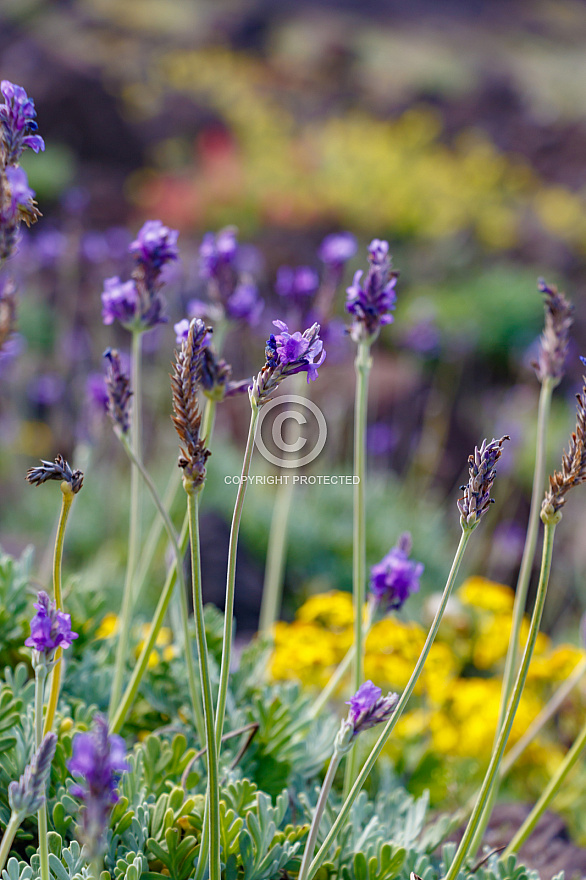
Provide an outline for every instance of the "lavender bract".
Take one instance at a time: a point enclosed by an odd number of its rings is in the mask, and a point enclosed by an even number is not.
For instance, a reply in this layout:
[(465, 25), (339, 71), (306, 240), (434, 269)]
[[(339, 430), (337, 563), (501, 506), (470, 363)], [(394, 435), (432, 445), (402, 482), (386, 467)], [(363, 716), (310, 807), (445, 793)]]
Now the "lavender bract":
[(358, 690), (347, 702), (350, 707), (347, 718), (343, 721), (337, 735), (335, 748), (338, 754), (343, 754), (350, 749), (356, 736), (362, 732), (388, 720), (394, 712), (398, 702), (398, 694), (390, 693), (383, 697), (381, 688), (374, 685), (372, 681), (368, 680), (362, 684)]
[(64, 649), (69, 648), (74, 640), (78, 638), (78, 634), (71, 630), (71, 619), (70, 615), (57, 609), (55, 601), (50, 599), (46, 592), (40, 591), (38, 595), (38, 601), (33, 605), (37, 612), (30, 622), (31, 635), (25, 640), (25, 645), (34, 649), (40, 654), (50, 657), (58, 646)]
[[(549, 477), (549, 487), (542, 504), (541, 518), (557, 515), (566, 502), (566, 495), (573, 487), (586, 482), (586, 376), (584, 374), (582, 392), (576, 395), (577, 403), (577, 417), (575, 431), (571, 434), (568, 452), (563, 452), (561, 469)], [(586, 357), (579, 356), (582, 363), (586, 368)]]
[(80, 777), (82, 781), (71, 786), (71, 794), (81, 800), (83, 804), (78, 831), (80, 841), (86, 846), (90, 860), (103, 853), (104, 838), (108, 825), (111, 806), (119, 800), (116, 790), (121, 774), (128, 769), (125, 744), (119, 735), (108, 735), (108, 723), (102, 716), (96, 715), (94, 719), (94, 729), (88, 733), (78, 733), (73, 740), (73, 754), (67, 766), (74, 776)]
[(422, 563), (413, 561), (408, 559), (411, 549), (411, 535), (407, 532), (401, 535), (397, 543), (382, 560), (371, 569), (371, 591), (377, 603), (392, 609), (400, 609), (408, 597), (419, 590), (419, 579), (425, 568)]
[(80, 469), (73, 470), (67, 461), (59, 453), (53, 462), (41, 460), (41, 466), (30, 468), (27, 472), (25, 478), (29, 484), (38, 486), (47, 481), (54, 480), (59, 481), (67, 485), (74, 494), (78, 493), (83, 485), (84, 474)]
[(202, 319), (194, 318), (191, 322), (188, 334), (176, 356), (176, 361), (171, 379), (174, 411), (172, 419), (181, 442), (180, 454), (178, 464), (183, 470), (183, 480), (186, 491), (194, 492), (201, 488), (205, 480), (207, 458), (211, 454), (200, 437), (201, 423), (201, 414), (198, 402), (198, 388), (200, 383), (201, 365), (208, 330)]
[(267, 341), (265, 349), (266, 364), (254, 380), (249, 392), (252, 403), (259, 406), (266, 402), (285, 377), (307, 371), (308, 381), (314, 381), (318, 377), (317, 368), (325, 361), (326, 353), (319, 335), (320, 329), (319, 323), (302, 332), (289, 333), (288, 326), (283, 322), (279, 320), (272, 322), (281, 332), (276, 336), (272, 334)]
[(44, 139), (36, 134), (38, 127), (36, 120), (36, 112), (33, 99), (28, 96), (25, 89), (4, 79), (0, 84), (0, 91), (6, 103), (0, 104), (0, 122), (5, 165), (12, 165), (17, 163), (24, 149), (28, 147), (36, 153), (45, 149)]
[(396, 300), (395, 288), (398, 275), (392, 271), (388, 242), (375, 239), (368, 246), (368, 260), (370, 265), (366, 278), (362, 280), (364, 274), (361, 269), (355, 273), (352, 285), (347, 288), (346, 310), (355, 317), (349, 332), (355, 342), (374, 340), (381, 326), (393, 322), (393, 316), (389, 313), (395, 308)]

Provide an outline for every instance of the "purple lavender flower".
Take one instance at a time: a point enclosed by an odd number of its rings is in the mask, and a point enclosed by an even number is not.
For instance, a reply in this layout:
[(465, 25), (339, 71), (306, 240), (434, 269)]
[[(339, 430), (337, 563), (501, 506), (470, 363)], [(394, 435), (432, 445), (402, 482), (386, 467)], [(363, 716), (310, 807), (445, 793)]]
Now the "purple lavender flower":
[(250, 281), (246, 282), (240, 282), (236, 287), (233, 294), (229, 297), (226, 303), (226, 313), (230, 319), (243, 321), (251, 326), (257, 326), (264, 307), (264, 301), (259, 295), (257, 285)]
[(102, 854), (111, 806), (119, 800), (116, 790), (121, 774), (129, 769), (124, 741), (119, 735), (108, 735), (108, 723), (102, 716), (96, 715), (94, 719), (94, 730), (88, 733), (78, 733), (73, 740), (73, 754), (68, 764), (68, 770), (84, 781), (71, 786), (71, 794), (83, 802), (78, 831), (80, 842), (86, 846), (89, 858), (93, 859)]
[(49, 732), (44, 737), (37, 751), (19, 779), (10, 783), (8, 787), (8, 798), (11, 810), (19, 816), (21, 820), (28, 815), (32, 815), (39, 810), (45, 801), (47, 783), (49, 779), (52, 761), (55, 753), (57, 737), (53, 732)]
[(130, 244), (129, 251), (135, 258), (138, 264), (142, 265), (148, 274), (154, 273), (158, 274), (164, 265), (179, 258), (177, 246), (178, 231), (170, 229), (159, 220), (146, 221), (139, 231), (136, 240)]
[(118, 275), (104, 280), (104, 289), (101, 296), (102, 302), (102, 317), (104, 324), (109, 325), (118, 320), (126, 327), (132, 326), (136, 319), (139, 305), (137, 290), (134, 281), (121, 282)]
[(108, 412), (109, 397), (105, 377), (102, 373), (95, 372), (88, 375), (86, 383), (86, 395), (96, 408), (104, 412)]
[(25, 645), (34, 649), (40, 654), (44, 654), (48, 658), (58, 646), (64, 649), (70, 647), (72, 641), (78, 638), (78, 634), (71, 630), (71, 620), (70, 615), (57, 609), (55, 601), (50, 599), (46, 592), (40, 591), (37, 596), (38, 600), (33, 607), (37, 609), (37, 613), (30, 622), (31, 635), (25, 641)]
[(350, 332), (354, 341), (371, 340), (377, 335), (381, 326), (392, 322), (393, 318), (390, 312), (395, 308), (396, 300), (395, 290), (397, 274), (391, 270), (388, 242), (376, 239), (371, 242), (368, 249), (370, 266), (366, 278), (362, 281), (363, 273), (360, 269), (355, 273), (352, 285), (347, 288), (346, 310), (355, 317)]
[(398, 701), (398, 694), (390, 693), (382, 698), (382, 690), (369, 680), (363, 683), (355, 694), (346, 702), (350, 707), (347, 721), (353, 726), (353, 736), (380, 723), (387, 721), (394, 711)]
[(400, 537), (397, 543), (382, 560), (371, 568), (371, 590), (377, 604), (384, 605), (390, 609), (400, 609), (409, 596), (419, 590), (419, 580), (424, 570), (424, 565), (419, 562), (412, 561), (408, 559), (411, 549), (411, 535), (406, 531)]
[(469, 483), (461, 488), (465, 494), (457, 502), (461, 515), (461, 524), (463, 529), (473, 530), (476, 526), (493, 501), (490, 496), (490, 491), (496, 475), (495, 465), (501, 456), (504, 441), (509, 439), (508, 435), (504, 435), (498, 441), (494, 439), (489, 443), (485, 438), (482, 443), (480, 448), (476, 447), (473, 455), (469, 455)]
[(320, 246), (318, 252), (318, 256), (325, 264), (333, 269), (338, 271), (342, 270), (346, 262), (352, 258), (357, 252), (357, 242), (355, 237), (349, 232), (343, 232), (339, 233), (333, 233), (325, 237)]
[(190, 324), (190, 320), (186, 319), (182, 319), (182, 320), (175, 324), (173, 328), (176, 335), (176, 344), (180, 346), (187, 338), (189, 331)]
[(35, 194), (33, 190), (29, 187), (26, 173), (23, 168), (10, 166), (5, 169), (6, 178), (10, 187), (10, 208), (12, 213), (12, 217), (16, 219), (20, 207), (27, 207)]
[[(217, 356), (211, 345), (212, 337), (211, 328), (208, 328), (202, 343), (202, 347), (197, 368), (197, 379), (205, 395), (212, 400), (219, 401), (227, 397), (244, 392), (249, 388), (251, 380), (231, 381), (232, 368), (224, 359)], [(188, 338), (190, 326), (190, 320), (184, 319), (174, 325), (177, 345), (181, 346)]]
[(226, 227), (215, 235), (211, 232), (204, 235), (199, 251), (200, 263), (200, 276), (205, 279), (214, 279), (218, 281), (226, 268), (233, 268), (238, 254), (238, 246), (236, 231), (233, 227)]
[(265, 345), (265, 364), (262, 370), (254, 379), (248, 393), (253, 404), (259, 406), (266, 402), (279, 385), (286, 377), (303, 371), (307, 372), (308, 382), (313, 381), (318, 377), (317, 368), (324, 362), (326, 355), (322, 341), (319, 336), (320, 326), (316, 323), (302, 333), (289, 334), (287, 325), (281, 321), (272, 322), (282, 332), (276, 336), (271, 334)]
[(277, 293), (283, 297), (301, 303), (309, 297), (313, 296), (317, 292), (319, 285), (319, 278), (317, 274), (311, 267), (305, 266), (294, 268), (287, 266), (281, 266), (277, 271), (277, 277), (275, 287)]
[(44, 140), (38, 135), (33, 133), (37, 131), (36, 113), (33, 99), (29, 97), (23, 88), (4, 79), (0, 84), (0, 91), (6, 103), (0, 104), (0, 123), (2, 127), (2, 136), (5, 165), (13, 165), (17, 163), (24, 149), (28, 147), (36, 153), (45, 149)]

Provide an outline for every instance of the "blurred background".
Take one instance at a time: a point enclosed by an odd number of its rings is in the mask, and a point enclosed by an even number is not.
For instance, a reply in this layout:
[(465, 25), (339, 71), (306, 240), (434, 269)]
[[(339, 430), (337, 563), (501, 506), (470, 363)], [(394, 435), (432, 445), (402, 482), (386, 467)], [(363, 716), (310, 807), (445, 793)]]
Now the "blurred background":
[[(222, 350), (239, 379), (259, 370), (271, 321), (287, 315), (276, 281), (280, 266), (309, 267), (317, 278), (324, 271), (316, 253), (325, 234), (349, 229), (358, 239), (358, 249), (337, 289), (327, 361), (310, 393), (327, 416), (327, 447), (308, 473), (352, 473), (353, 347), (342, 331), (344, 291), (356, 269), (365, 267), (366, 246), (373, 237), (389, 239), (399, 277), (396, 319), (376, 344), (369, 413), (368, 564), (376, 563), (406, 527), (413, 531), (414, 556), (427, 564), (419, 602), (443, 586), (460, 528), (455, 504), (469, 454), (482, 438), (510, 434), (494, 492), (497, 503), (475, 538), (466, 569), (514, 585), (523, 544), (532, 472), (538, 383), (531, 366), (544, 317), (537, 277), (564, 288), (577, 307), (567, 374), (555, 395), (549, 462), (555, 468), (574, 423), (574, 393), (579, 390), (586, 315), (582, 295), (586, 266), (586, 4), (579, 2), (522, 2), (369, 0), (336, 2), (272, 0), (3, 0), (0, 9), (1, 77), (23, 85), (35, 100), (46, 153), (24, 158), (44, 218), (23, 239), (9, 270), (19, 283), (19, 342), (0, 364), (0, 542), (13, 554), (34, 543), (39, 580), (47, 576), (58, 499), (53, 491), (31, 489), (23, 480), (27, 467), (60, 451), (87, 475), (71, 524), (67, 564), (70, 576), (83, 568), (83, 585), (101, 595), (119, 597), (126, 550), (128, 463), (91, 393), (107, 344), (128, 351), (129, 334), (118, 326), (102, 326), (100, 296), (105, 278), (131, 271), (127, 248), (144, 220), (155, 217), (180, 231), (181, 264), (168, 273), (165, 294), (170, 322), (145, 336), (145, 459), (163, 490), (177, 454), (170, 416), (169, 371), (175, 345), (173, 324), (186, 316), (190, 301), (206, 298), (197, 260), (202, 235), (230, 224), (238, 226), (242, 261), (266, 305), (255, 326), (234, 322)], [(327, 589), (350, 588), (352, 487), (316, 486), (296, 490), (292, 508), (284, 612), (287, 618), (308, 595)], [(220, 405), (202, 523), (208, 596), (221, 602), (229, 521), (236, 491), (224, 478), (239, 473), (248, 417), (247, 399), (232, 399)], [(585, 499), (576, 492), (564, 515), (544, 625), (555, 636), (575, 635), (586, 595)], [(247, 496), (239, 567), (239, 627), (254, 629), (275, 488), (259, 484)], [(150, 589), (154, 601), (164, 564), (163, 546), (153, 565)], [(256, 455), (253, 472), (270, 475), (272, 467)], [(145, 531), (153, 512), (145, 502)]]

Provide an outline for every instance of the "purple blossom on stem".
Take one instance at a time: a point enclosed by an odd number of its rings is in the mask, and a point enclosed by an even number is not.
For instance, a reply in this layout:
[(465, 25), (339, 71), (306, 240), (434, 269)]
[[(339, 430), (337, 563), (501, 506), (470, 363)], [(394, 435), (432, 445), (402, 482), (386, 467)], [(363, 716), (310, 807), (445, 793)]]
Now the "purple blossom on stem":
[(80, 840), (87, 848), (90, 859), (97, 858), (103, 851), (105, 833), (107, 829), (112, 805), (119, 800), (116, 790), (121, 774), (129, 769), (123, 737), (113, 734), (108, 736), (108, 723), (102, 716), (96, 715), (94, 719), (94, 729), (88, 733), (78, 733), (73, 740), (73, 754), (68, 764), (68, 768), (74, 776), (80, 777), (82, 781), (71, 786), (71, 794), (81, 800), (83, 804), (78, 831)]
[(37, 596), (38, 601), (33, 605), (37, 612), (30, 622), (31, 635), (25, 641), (25, 645), (34, 649), (39, 653), (49, 657), (58, 646), (64, 649), (69, 648), (73, 640), (78, 639), (78, 634), (71, 630), (71, 619), (70, 615), (57, 609), (55, 601), (50, 599), (46, 592), (40, 591)]
[(55, 733), (49, 732), (44, 737), (37, 751), (19, 779), (10, 783), (8, 787), (8, 798), (11, 809), (22, 818), (33, 814), (39, 810), (45, 801), (47, 783), (49, 779), (53, 757), (55, 753), (57, 738)]
[(355, 237), (349, 232), (342, 232), (340, 233), (332, 233), (325, 237), (320, 246), (318, 252), (319, 258), (329, 267), (339, 272), (342, 270), (346, 262), (352, 258), (357, 252), (357, 242)]
[(380, 723), (387, 721), (394, 711), (398, 701), (398, 694), (390, 693), (383, 698), (381, 688), (374, 685), (372, 681), (368, 680), (362, 684), (356, 693), (346, 702), (350, 707), (347, 720), (352, 726), (354, 736)]
[(137, 290), (134, 281), (121, 282), (118, 275), (104, 280), (104, 289), (101, 296), (102, 302), (102, 318), (104, 324), (111, 325), (116, 320), (128, 327), (132, 325), (136, 319), (139, 303)]
[(308, 266), (301, 266), (296, 268), (292, 268), (288, 266), (281, 266), (277, 271), (277, 277), (275, 287), (277, 293), (284, 298), (302, 302), (316, 293), (319, 286), (319, 278), (317, 272)]
[(137, 262), (145, 268), (147, 275), (158, 274), (164, 265), (170, 261), (176, 261), (179, 257), (177, 245), (178, 231), (168, 228), (159, 220), (151, 220), (146, 222), (139, 231), (137, 237), (129, 246), (129, 251), (135, 258)]
[(375, 239), (370, 244), (368, 250), (369, 269), (366, 278), (362, 281), (363, 273), (360, 269), (355, 273), (352, 285), (347, 288), (346, 310), (355, 317), (350, 332), (354, 341), (371, 340), (376, 336), (381, 326), (393, 322), (393, 317), (390, 313), (395, 307), (397, 273), (391, 271), (388, 242)]
[(371, 591), (377, 603), (385, 606), (390, 609), (400, 609), (408, 597), (419, 590), (419, 580), (424, 570), (424, 564), (408, 559), (411, 549), (411, 535), (406, 531), (400, 537), (397, 543), (382, 560), (371, 568)]
[(238, 242), (235, 227), (227, 227), (215, 234), (210, 232), (204, 235), (199, 251), (200, 265), (200, 275), (203, 279), (220, 281), (226, 269), (233, 269), (238, 252)]
[(473, 455), (469, 455), (469, 483), (461, 488), (465, 494), (457, 502), (461, 515), (461, 522), (462, 528), (471, 530), (477, 526), (481, 518), (493, 501), (490, 496), (490, 491), (496, 475), (495, 466), (502, 454), (504, 441), (510, 439), (508, 435), (505, 435), (498, 440), (493, 439), (490, 443), (485, 439), (480, 448), (476, 447)]
[(0, 104), (0, 123), (2, 130), (2, 136), (4, 155), (4, 165), (13, 165), (17, 163), (23, 151), (27, 147), (31, 149), (36, 153), (45, 149), (44, 139), (35, 133), (38, 128), (36, 121), (36, 113), (33, 99), (28, 96), (24, 88), (4, 79), (0, 84), (0, 91), (6, 103)]
[(298, 332), (290, 334), (287, 325), (281, 321), (272, 322), (282, 332), (276, 336), (272, 334), (266, 342), (265, 351), (266, 362), (262, 370), (253, 381), (249, 394), (252, 404), (259, 406), (266, 402), (282, 381), (287, 377), (303, 371), (307, 372), (308, 381), (314, 381), (318, 377), (317, 368), (324, 362), (326, 355), (322, 341), (319, 336), (320, 326), (316, 323), (302, 333)]
[(28, 206), (35, 194), (28, 184), (28, 179), (25, 171), (20, 167), (7, 167), (5, 172), (8, 183), (10, 187), (10, 208), (13, 220), (18, 218), (19, 208)]
[(236, 287), (233, 294), (229, 297), (226, 303), (226, 313), (230, 319), (243, 321), (251, 326), (257, 326), (264, 307), (264, 301), (259, 295), (257, 285), (250, 281), (239, 283)]

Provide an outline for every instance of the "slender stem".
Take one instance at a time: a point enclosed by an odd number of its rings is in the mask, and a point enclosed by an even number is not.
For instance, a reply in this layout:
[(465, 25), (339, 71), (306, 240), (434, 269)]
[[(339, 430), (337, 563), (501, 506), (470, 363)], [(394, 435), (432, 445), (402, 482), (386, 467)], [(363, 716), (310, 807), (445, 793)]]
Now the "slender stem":
[[(123, 696), (110, 723), (110, 732), (119, 733), (134, 702), (151, 653), (155, 646), (158, 634), (163, 624), (176, 580), (177, 570), (175, 560), (170, 568), (150, 625), (149, 633), (146, 639)], [(186, 515), (179, 540), (182, 558), (187, 549), (189, 533), (188, 517)]]
[(327, 802), (342, 755), (336, 750), (334, 750), (320, 793), (316, 806), (307, 840), (305, 846), (301, 865), (298, 880), (306, 880), (310, 866), (310, 862), (314, 853), (319, 828)]
[(102, 871), (103, 863), (103, 857), (96, 857), (91, 863), (91, 875), (95, 880), (99, 880)]
[[(365, 600), (366, 586), (366, 518), (365, 501), (366, 479), (366, 439), (368, 396), (368, 382), (372, 361), (370, 354), (370, 342), (363, 341), (358, 344), (358, 349), (355, 361), (356, 380), (354, 422), (354, 476), (358, 478), (354, 486), (353, 515), (353, 580), (354, 636), (353, 691), (357, 691), (363, 682), (364, 676), (364, 648), (362, 612)], [(358, 750), (354, 747), (347, 758), (344, 782), (344, 794), (346, 797), (356, 776), (359, 755)]]
[[(353, 660), (355, 651), (354, 643), (348, 650), (346, 654), (315, 701), (311, 710), (311, 718), (317, 718), (338, 686), (346, 674)], [(367, 606), (367, 615), (364, 621), (363, 635), (364, 641), (371, 629), (373, 619), (374, 607), (370, 602)]]
[(215, 733), (218, 758), (221, 751), (221, 746), (229, 679), (233, 630), (233, 613), (237, 552), (239, 530), (251, 461), (254, 447), (254, 440), (259, 412), (259, 408), (253, 404), (240, 481), (238, 487), (230, 534), (228, 557), (223, 636), (223, 644), (218, 697), (216, 714)]
[(465, 529), (462, 533), (440, 602), (421, 653), (410, 678), (393, 714), (384, 727), (343, 804), (339, 813), (321, 847), (310, 866), (306, 880), (311, 880), (325, 859), (330, 848), (346, 820), (353, 804), (375, 764), (396, 724), (400, 718), (414, 690), (440, 625), (446, 607), (454, 586), (459, 568), (471, 533), (471, 529)]
[(278, 485), (272, 515), (267, 547), (267, 554), (259, 623), (259, 631), (262, 637), (271, 638), (274, 625), (279, 615), (282, 598), (283, 581), (286, 561), (287, 537), (287, 529), (294, 492), (293, 480), (289, 479)]
[[(61, 485), (62, 497), (62, 506), (56, 536), (53, 563), (53, 579), (54, 599), (58, 610), (63, 610), (62, 589), (62, 562), (65, 530), (70, 510), (75, 496), (68, 484), (64, 481)], [(51, 685), (47, 709), (44, 722), (43, 735), (51, 731), (53, 724), (59, 696), (62, 674), (62, 650), (59, 646), (55, 653), (55, 663), (51, 676)]]
[(455, 880), (467, 856), (479, 822), (488, 799), (494, 781), (498, 776), (499, 767), (521, 697), (539, 630), (550, 574), (555, 527), (562, 515), (558, 513), (555, 518), (545, 523), (541, 569), (535, 604), (531, 620), (528, 637), (521, 664), (514, 686), (503, 725), (493, 752), (489, 766), (467, 827), (452, 863), (444, 880)]
[[(44, 660), (35, 664), (35, 748), (38, 753), (43, 737), (43, 719), (44, 689), (47, 671)], [(46, 801), (44, 801), (37, 814), (38, 822), (38, 834), (41, 880), (50, 880), (49, 863), (48, 859), (47, 814)]]
[(205, 726), (202, 705), (196, 677), (195, 666), (190, 644), (187, 598), (187, 593), (183, 561), (184, 555), (181, 550), (177, 536), (169, 515), (162, 502), (154, 484), (142, 461), (135, 454), (125, 436), (117, 432), (126, 452), (134, 466), (138, 469), (147, 487), (163, 523), (175, 555), (175, 567), (180, 598), (181, 617), (190, 695), (194, 721), (200, 743), (205, 742)]
[[(129, 537), (126, 573), (118, 631), (118, 640), (109, 709), (110, 717), (120, 702), (127, 659), (133, 602), (134, 582), (137, 569), (140, 550), (140, 476), (137, 468), (131, 468)], [(141, 459), (140, 444), (141, 416), (141, 349), (142, 333), (135, 329), (132, 333), (132, 362), (131, 371), (133, 395), (131, 439), (132, 448), (137, 458)]]
[[(498, 719), (495, 735), (495, 745), (503, 727), (505, 717), (517, 671), (520, 645), (520, 633), (525, 611), (528, 588), (534, 560), (539, 529), (541, 502), (545, 486), (546, 474), (546, 453), (548, 424), (553, 390), (556, 384), (551, 378), (546, 378), (542, 381), (538, 407), (536, 450), (530, 510), (523, 554), (516, 587), (510, 638), (505, 663)], [(475, 835), (470, 848), (470, 855), (474, 856), (480, 845), (490, 818), (498, 793), (500, 777), (496, 777)]]
[(506, 776), (511, 768), (548, 721), (552, 718), (581, 679), (586, 671), (586, 656), (579, 662), (567, 679), (563, 682), (528, 728), (525, 733), (515, 744), (505, 756), (500, 769), (500, 779)]
[(24, 817), (20, 814), (12, 812), (10, 819), (6, 827), (0, 848), (0, 872), (3, 870), (11, 848), (16, 833)]
[(535, 828), (543, 814), (558, 793), (569, 773), (573, 769), (586, 745), (586, 725), (584, 725), (576, 740), (530, 813), (509, 844), (502, 857), (506, 857), (514, 852), (518, 852)]
[(220, 880), (221, 875), (220, 852), (220, 816), (219, 793), (218, 752), (216, 744), (214, 725), (214, 717), (207, 645), (204, 622), (199, 536), (198, 507), (198, 495), (187, 492), (191, 555), (193, 601), (199, 658), (201, 687), (203, 698), (206, 736), (208, 780), (208, 801), (210, 818), (209, 827), (209, 872), (210, 880)]

